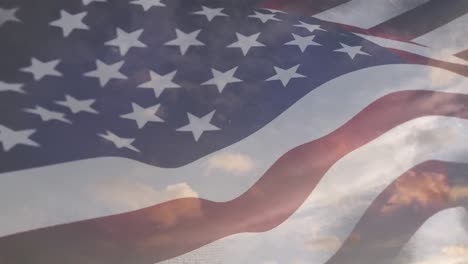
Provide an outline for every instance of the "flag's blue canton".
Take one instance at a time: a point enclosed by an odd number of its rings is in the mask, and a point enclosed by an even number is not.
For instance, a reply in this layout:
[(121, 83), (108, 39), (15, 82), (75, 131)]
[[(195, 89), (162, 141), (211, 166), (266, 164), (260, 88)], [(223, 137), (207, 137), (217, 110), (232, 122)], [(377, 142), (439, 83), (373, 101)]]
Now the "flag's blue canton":
[(175, 167), (185, 164), (242, 139), (264, 126), (314, 88), (340, 75), (363, 68), (381, 64), (400, 63), (400, 59), (389, 51), (315, 19), (257, 9), (244, 5), (227, 4), (227, 1), (127, 0), (104, 0), (36, 1), (24, 0), (20, 1), (3, 1), (0, 7), (0, 108), (1, 172), (96, 157), (121, 156), (163, 167)]

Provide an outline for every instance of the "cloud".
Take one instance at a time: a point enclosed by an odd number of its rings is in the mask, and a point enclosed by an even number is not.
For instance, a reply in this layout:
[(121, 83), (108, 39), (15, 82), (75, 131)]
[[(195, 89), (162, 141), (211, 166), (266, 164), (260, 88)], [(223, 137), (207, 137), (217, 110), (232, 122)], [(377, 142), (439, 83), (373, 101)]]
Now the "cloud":
[[(441, 111), (448, 113), (465, 113), (467, 107), (463, 104), (459, 103), (458, 99), (459, 95), (455, 93), (447, 95), (449, 96), (445, 97), (438, 97), (437, 95), (433, 95), (428, 99), (424, 99), (424, 102), (420, 105), (424, 109), (429, 110), (437, 108)], [(462, 122), (461, 119), (457, 127), (445, 127), (444, 129), (446, 132), (445, 133), (460, 137), (461, 136), (459, 130)], [(441, 85), (446, 86), (453, 88), (450, 90), (453, 92), (458, 90), (462, 92), (466, 85), (462, 84), (459, 85), (455, 84)], [(447, 137), (442, 137), (445, 135), (436, 134), (432, 137), (436, 137), (440, 140), (445, 139), (445, 142), (450, 142), (455, 140), (455, 138)], [(432, 122), (432, 124), (428, 122), (428, 128), (436, 128), (439, 124), (436, 122)], [(460, 82), (458, 78), (454, 81)], [(438, 81), (442, 82), (442, 78)]]
[[(452, 72), (448, 71), (442, 71), (435, 67), (431, 69), (431, 72), (430, 77), (433, 85), (441, 86), (443, 85), (448, 87), (450, 86), (454, 87), (454, 86), (459, 84), (460, 80), (459, 76), (458, 75), (454, 75)], [(443, 54), (441, 54), (440, 54), (434, 56), (439, 56)]]
[(323, 237), (312, 240), (309, 240), (305, 242), (304, 246), (306, 250), (315, 251), (324, 251), (329, 252), (334, 251), (338, 249), (342, 243), (337, 237), (333, 236), (329, 236), (327, 237)]
[(453, 187), (450, 192), (450, 196), (452, 200), (456, 201), (468, 198), (468, 186), (455, 186), (457, 187)]
[(245, 174), (253, 171), (255, 167), (255, 162), (248, 156), (243, 154), (237, 153), (221, 153), (213, 156), (208, 160), (206, 165), (208, 174), (209, 174), (214, 170), (219, 170), (230, 173), (239, 174)]
[(448, 257), (455, 257), (453, 258), (463, 257), (466, 259), (468, 259), (468, 246), (464, 245), (451, 245), (453, 246), (448, 246), (443, 248), (442, 251), (443, 254)]
[(433, 173), (428, 173), (418, 174), (413, 171), (409, 171), (409, 177), (399, 179), (395, 182), (395, 186), (392, 194), (385, 205), (382, 209), (383, 213), (391, 212), (402, 206), (415, 205), (423, 207), (436, 203), (458, 201), (468, 198), (468, 186), (450, 186), (447, 181), (447, 177), (443, 174)]
[(427, 221), (421, 227), (404, 247), (400, 254), (393, 263), (397, 264), (464, 264), (468, 258), (468, 238), (464, 232), (464, 227), (460, 221), (468, 216), (467, 211), (462, 207), (447, 209), (436, 214)]
[(98, 198), (110, 207), (115, 207), (120, 208), (123, 210), (136, 210), (178, 198), (189, 197), (198, 197), (198, 194), (186, 183), (180, 183), (166, 186), (165, 188), (159, 190), (154, 188), (153, 186), (132, 182), (128, 180), (117, 180), (113, 182), (100, 185), (96, 191)]
[[(441, 263), (446, 264), (465, 264), (468, 257), (468, 246), (462, 245), (451, 245), (440, 248), (440, 251), (433, 252), (432, 254), (427, 254), (419, 257), (417, 253), (415, 256), (409, 255), (405, 257), (399, 256), (394, 263), (395, 264), (441, 264)], [(413, 255), (418, 252), (412, 252)]]
[(447, 182), (445, 175), (436, 173), (428, 173), (418, 174), (414, 171), (410, 171), (408, 177), (401, 178), (397, 180), (392, 194), (381, 211), (384, 213), (392, 212), (400, 207), (411, 205), (417, 205), (423, 207), (428, 206), (433, 203), (448, 201), (450, 196), (450, 188)]
[(409, 264), (438, 264), (442, 263), (447, 264), (465, 264), (468, 258), (468, 246), (460, 245), (452, 245), (450, 246), (443, 247), (439, 253), (428, 257), (420, 261), (414, 261), (406, 262)]
[(169, 228), (184, 220), (202, 217), (203, 213), (201, 201), (197, 199), (182, 199), (166, 204), (161, 203), (181, 198), (193, 198), (199, 195), (186, 183), (180, 183), (167, 186), (160, 190), (145, 184), (131, 182), (127, 180), (120, 180), (109, 184), (102, 185), (97, 193), (99, 199), (106, 205), (124, 211), (132, 211), (160, 204), (162, 205), (154, 209), (156, 213), (148, 212), (148, 217), (157, 225), (161, 228)]

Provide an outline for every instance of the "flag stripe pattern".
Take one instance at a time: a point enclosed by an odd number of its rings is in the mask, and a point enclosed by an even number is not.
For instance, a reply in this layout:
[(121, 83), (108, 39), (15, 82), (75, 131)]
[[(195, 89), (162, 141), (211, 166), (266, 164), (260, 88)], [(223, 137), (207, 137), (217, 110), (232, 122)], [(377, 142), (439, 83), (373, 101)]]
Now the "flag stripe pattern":
[[(458, 198), (451, 194), (456, 182), (466, 184), (467, 178), (467, 164), (448, 163), (437, 161), (431, 161), (422, 164), (407, 172), (380, 194), (368, 209), (354, 229), (351, 236), (346, 240), (338, 252), (326, 263), (330, 264), (347, 263), (353, 264), (377, 262), (382, 263), (391, 263), (399, 253), (401, 249), (420, 227), (426, 221), (435, 214), (450, 208), (468, 205), (468, 197)], [(415, 190), (415, 184), (422, 185), (426, 182), (432, 183), (437, 181), (445, 182), (437, 189), (432, 189), (425, 185), (426, 189), (421, 188), (421, 194), (431, 199), (418, 202), (417, 198), (408, 203), (399, 204), (395, 198), (395, 189), (402, 190)], [(397, 225), (391, 223), (406, 223), (405, 225), (397, 224)], [(374, 254), (368, 254), (371, 250)]]
[(321, 0), (310, 2), (311, 1), (294, 0), (290, 1), (280, 0), (270, 0), (272, 1), (260, 2), (258, 5), (259, 7), (264, 8), (273, 12), (277, 12), (277, 10), (283, 10), (289, 13), (297, 13), (306, 12), (307, 15), (312, 15), (320, 13), (334, 7), (338, 6), (352, 0)]
[[(303, 261), (313, 259), (323, 263), (347, 263), (346, 256), (351, 263), (360, 263), (366, 263), (373, 258), (379, 258), (384, 263), (392, 263), (395, 259), (393, 254), (398, 253), (399, 248), (405, 245), (405, 241), (417, 231), (420, 224), (425, 221), (428, 215), (418, 215), (419, 210), (430, 214), (443, 208), (466, 204), (466, 198), (460, 199), (453, 195), (456, 191), (452, 187), (464, 181), (466, 164), (440, 161), (426, 161), (395, 176), (375, 199), (364, 206), (355, 206), (349, 203), (352, 211), (362, 207), (365, 212), (355, 227), (351, 226), (347, 228), (346, 236), (341, 240), (320, 258), (312, 257), (321, 253), (312, 251), (307, 255), (301, 256)], [(253, 250), (246, 248), (236, 251), (238, 244), (250, 243), (255, 244), (259, 242), (252, 236), (262, 236), (254, 234), (244, 234), (227, 238), (181, 256), (161, 263), (170, 264), (191, 262), (200, 263), (236, 263), (231, 259), (236, 257), (244, 263), (257, 263), (263, 259), (248, 255), (254, 252), (268, 260), (268, 253), (263, 257), (262, 252), (271, 252), (276, 248), (291, 250), (287, 245), (292, 243), (296, 247), (301, 245), (295, 243), (294, 239), (273, 245), (260, 245)], [(288, 221), (295, 224), (284, 224), (269, 233), (280, 233), (275, 236), (265, 236), (264, 240), (258, 239), (263, 243), (268, 244), (269, 240), (281, 237), (284, 232), (289, 233), (298, 228), (305, 228), (315, 223), (316, 217), (304, 218), (308, 221), (301, 221), (294, 217)], [(415, 196), (415, 199), (397, 203), (395, 199), (395, 190), (405, 190), (406, 188), (417, 191), (420, 196)], [(440, 180), (445, 183), (439, 189), (433, 189), (433, 182)], [(288, 257), (294, 260), (294, 254), (303, 255), (297, 251)], [(314, 207), (314, 211), (309, 211), (311, 215), (320, 213)], [(408, 225), (401, 226), (399, 221), (408, 221)], [(425, 203), (418, 199), (427, 198), (432, 200)], [(364, 224), (373, 224), (367, 231)], [(328, 221), (332, 221), (333, 214), (321, 216), (329, 216)], [(403, 232), (397, 232), (399, 228), (408, 228)], [(369, 250), (379, 252), (372, 256)], [(334, 211), (342, 211), (347, 209), (338, 208)], [(421, 186), (420, 181), (426, 184)], [(357, 218), (362, 215), (352, 216)], [(355, 248), (357, 253), (352, 253)], [(431, 205), (432, 201), (437, 204)]]
[[(249, 188), (267, 171), (271, 164), (289, 150), (306, 142), (323, 137), (338, 128), (374, 101), (381, 97), (392, 93), (410, 90), (421, 91), (433, 91), (462, 94), (468, 94), (466, 88), (468, 83), (464, 77), (445, 70), (417, 65), (389, 65), (360, 70), (337, 78), (311, 92), (266, 126), (246, 139), (197, 161), (182, 168), (174, 169), (157, 168), (126, 159), (112, 158), (93, 159), (30, 170), (9, 173), (3, 175), (4, 184), (0, 186), (0, 203), (4, 200), (1, 235), (75, 221), (115, 214), (138, 209), (182, 196), (161, 196), (157, 193), (164, 191), (164, 186), (180, 186), (185, 183), (197, 192), (198, 197), (219, 202), (231, 200), (242, 194)], [(212, 165), (216, 161), (232, 156), (232, 152), (245, 158), (256, 166), (244, 171), (226, 171)], [(139, 186), (150, 186), (157, 191), (155, 197), (135, 204), (131, 202), (117, 202), (124, 200), (140, 200), (141, 191)], [(112, 199), (102, 198), (100, 192), (113, 194), (114, 183), (115, 179), (131, 188), (137, 188), (132, 192), (121, 192), (111, 195)], [(430, 76), (444, 76), (456, 85), (448, 86), (444, 83), (433, 82)], [(283, 139), (281, 144), (274, 144), (282, 133), (294, 135)], [(409, 87), (400, 85), (401, 78), (413, 84)], [(46, 219), (32, 217), (35, 213), (49, 215)], [(25, 214), (24, 208), (35, 208), (30, 214)], [(198, 175), (188, 177), (194, 171), (210, 177)], [(335, 105), (340, 105), (340, 111), (334, 111)], [(57, 188), (50, 189), (50, 182), (55, 184)], [(60, 203), (65, 201), (70, 206), (64, 207)], [(355, 87), (354, 91), (347, 88), (350, 84)], [(61, 197), (52, 202), (49, 197)], [(16, 188), (22, 188), (23, 192), (15, 192)], [(217, 185), (216, 189), (209, 188), (213, 184)], [(268, 146), (269, 152), (261, 151)], [(166, 175), (157, 178), (153, 175)], [(24, 182), (31, 183), (24, 187)], [(258, 147), (251, 148), (252, 144)], [(105, 191), (92, 191), (101, 189)], [(67, 171), (65, 176), (62, 171)], [(195, 193), (189, 192), (191, 196)]]
[(465, 60), (468, 60), (468, 49), (465, 50), (460, 52), (456, 54), (456, 56), (461, 58)]
[(426, 3), (430, 0), (422, 0), (412, 1), (406, 5), (394, 5), (391, 1), (383, 0), (372, 1), (364, 0), (352, 0), (313, 16), (315, 17), (324, 20), (357, 27), (367, 29), (382, 23), (385, 21), (402, 14), (425, 3)]
[[(468, 15), (465, 13), (464, 15), (442, 26), (435, 29), (434, 30), (416, 38), (412, 41), (419, 43), (430, 46), (454, 54), (465, 50), (468, 48), (466, 43), (463, 43), (463, 39), (465, 39), (468, 33), (468, 30), (464, 26), (468, 21)], [(452, 41), (448, 43), (441, 40), (441, 38), (445, 37), (449, 35)]]
[[(25, 264), (58, 262), (71, 263), (178, 263), (185, 256), (248, 232), (269, 232), (307, 209), (308, 199), (336, 168), (355, 152), (408, 124), (445, 124), (453, 135), (440, 155), (445, 162), (429, 161), (400, 176), (394, 183), (388, 182), (380, 187), (382, 191), (370, 205), (334, 255), (322, 258), (322, 263), (363, 263), (377, 260), (389, 264), (409, 239), (431, 215), (446, 208), (465, 204), (464, 198), (452, 196), (451, 190), (463, 183), (463, 173), (447, 173), (459, 165), (448, 162), (461, 159), (457, 153), (465, 148), (460, 133), (468, 119), (466, 87), (467, 66), (463, 54), (468, 49), (465, 39), (466, 4), (458, 0), (446, 6), (441, 1), (419, 0), (400, 5), (386, 0), (318, 1), (314, 4), (303, 1), (242, 1), (220, 1), (145, 0), (127, 1), (85, 0), (66, 3), (51, 0), (40, 4), (24, 1), (0, 6), (0, 33), (6, 40), (0, 44), (0, 92), (4, 114), (0, 114), (0, 172), (6, 189), (21, 182), (21, 176), (73, 164), (100, 163), (107, 158), (117, 162), (127, 160), (154, 170), (161, 181), (191, 182), (202, 190), (201, 199), (196, 191), (146, 201), (142, 204), (90, 214), (75, 215), (0, 231), (0, 262)], [(276, 125), (294, 123), (301, 114), (311, 118), (311, 129), (298, 133), (304, 135), (279, 147), (257, 171), (247, 168), (247, 174), (256, 174), (225, 195), (212, 191), (220, 199), (208, 199), (213, 182), (200, 180), (202, 171), (189, 169), (203, 166), (219, 153), (268, 134), (281, 146), (279, 137), (294, 137), (293, 133), (279, 133)], [(388, 73), (386, 69), (398, 71), (406, 78), (389, 80), (385, 85), (372, 71)], [(405, 221), (409, 225), (396, 225), (381, 232), (375, 231), (395, 219)], [(430, 84), (422, 83), (410, 73), (414, 71), (426, 72)], [(405, 197), (408, 188), (421, 196), (431, 192), (430, 198)], [(420, 189), (413, 181), (425, 183), (442, 189)], [(439, 156), (430, 154), (412, 162), (417, 164)], [(320, 120), (334, 102), (331, 119)], [(404, 26), (410, 17), (418, 21), (410, 27)], [(425, 23), (428, 12), (439, 18)], [(343, 111), (335, 111), (341, 95)], [(361, 91), (356, 79), (366, 80)], [(68, 173), (55, 171), (53, 178)], [(376, 244), (386, 246), (382, 249), (372, 248)], [(351, 90), (340, 95), (339, 89)], [(168, 179), (172, 172), (178, 179)], [(0, 204), (9, 210), (10, 203)], [(258, 263), (254, 258), (245, 262)]]
[[(0, 253), (3, 262), (34, 263), (47, 263), (58, 258), (69, 263), (89, 262), (94, 263), (104, 262), (125, 263), (132, 260), (141, 263), (150, 263), (167, 259), (188, 252), (222, 237), (240, 232), (257, 232), (266, 231), (276, 226), (285, 220), (299, 207), (329, 168), (340, 158), (402, 122), (426, 115), (444, 115), (467, 119), (466, 96), (460, 95), (454, 98), (452, 94), (424, 92), (399, 92), (376, 101), (343, 126), (325, 137), (298, 147), (290, 151), (280, 158), (251, 189), (236, 199), (223, 204), (205, 203), (199, 200), (187, 199), (176, 200), (134, 212), (43, 229), (0, 238)], [(453, 105), (447, 108), (437, 107), (426, 109), (427, 100), (435, 97), (441, 102), (453, 101)], [(45, 248), (61, 247), (61, 255), (50, 255)], [(260, 210), (269, 216), (257, 218), (254, 213)], [(328, 153), (323, 149), (323, 145), (334, 146)], [(63, 237), (76, 236), (74, 240), (63, 241)], [(251, 218), (242, 218), (237, 212), (241, 211)], [(198, 214), (197, 208), (203, 208), (203, 214)], [(291, 176), (291, 168), (299, 173)], [(359, 136), (354, 133), (357, 129), (361, 130)], [(317, 153), (321, 153), (321, 159), (316, 159)], [(404, 100), (419, 98), (408, 103)], [(28, 254), (24, 254), (25, 247), (29, 249)], [(400, 109), (392, 109), (394, 105), (398, 105)], [(384, 122), (381, 114), (386, 112)], [(276, 194), (269, 197), (261, 194)], [(192, 237), (190, 241), (185, 240), (187, 236)], [(284, 192), (289, 189), (295, 192)], [(196, 206), (201, 202), (201, 207)]]
[[(369, 29), (369, 32), (374, 35), (391, 38), (403, 41), (410, 41), (432, 31), (449, 23), (468, 12), (468, 6), (465, 1), (459, 0), (461, 1), (452, 1), (450, 5), (446, 5), (446, 2), (442, 1), (430, 1), (389, 20), (386, 21)], [(431, 46), (431, 43), (426, 43), (430, 46)]]
[[(430, 1), (416, 1), (406, 4), (397, 5), (390, 1), (381, 1), (392, 7), (382, 8), (382, 12), (386, 13), (386, 16), (379, 16), (375, 15), (375, 20), (370, 19), (366, 12), (373, 13), (375, 9), (371, 8), (362, 1), (347, 2), (317, 14), (315, 16), (328, 21), (336, 23), (354, 32), (362, 34), (369, 35), (368, 39), (376, 40), (382, 43), (389, 43), (387, 47), (399, 49), (431, 58), (440, 59), (444, 61), (451, 61), (457, 63), (466, 63), (465, 56), (459, 56), (463, 60), (458, 60), (450, 57), (455, 55), (468, 49), (468, 46), (465, 41), (467, 32), (466, 27), (463, 27), (468, 7), (467, 1), (452, 1), (448, 5), (446, 1), (432, 0)], [(423, 45), (432, 49), (428, 51), (423, 51), (415, 45), (409, 45), (407, 42)], [(305, 8), (294, 12), (306, 14), (310, 12)], [(277, 8), (287, 9), (287, 4), (277, 5)], [(358, 6), (361, 8), (353, 9), (349, 6)], [(356, 19), (355, 23), (349, 23), (352, 19)], [(270, 1), (265, 1), (266, 5), (269, 5)], [(353, 16), (354, 12), (361, 15)], [(393, 43), (389, 40), (398, 40)], [(349, 12), (342, 11), (347, 9)], [(443, 53), (443, 56), (437, 53)]]

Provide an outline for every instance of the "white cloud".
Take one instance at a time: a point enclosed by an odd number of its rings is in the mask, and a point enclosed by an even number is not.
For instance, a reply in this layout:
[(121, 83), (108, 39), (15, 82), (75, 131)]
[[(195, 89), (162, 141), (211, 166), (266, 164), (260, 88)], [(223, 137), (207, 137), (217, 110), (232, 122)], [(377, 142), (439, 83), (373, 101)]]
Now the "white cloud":
[(237, 174), (246, 174), (253, 171), (255, 168), (255, 162), (248, 156), (243, 154), (237, 153), (220, 153), (211, 157), (207, 162), (206, 166), (208, 175), (214, 172), (212, 171), (220, 170), (224, 172), (232, 173)]
[(451, 245), (453, 246), (448, 246), (443, 248), (442, 251), (443, 254), (450, 257), (463, 257), (468, 260), (468, 245)]
[(430, 77), (433, 84), (439, 86), (443, 85), (455, 87), (455, 86), (459, 85), (460, 81), (460, 79), (456, 77), (458, 76), (452, 74), (447, 71), (444, 71), (436, 70), (436, 68), (433, 68)]
[(330, 236), (326, 237), (321, 237), (311, 240), (306, 241), (305, 244), (305, 249), (312, 251), (326, 251), (331, 252), (335, 251), (340, 247), (342, 243), (338, 237), (334, 236)]
[(438, 253), (425, 258), (422, 260), (410, 262), (406, 262), (409, 264), (442, 264), (440, 263), (447, 264), (464, 264), (468, 263), (468, 246), (456, 245), (450, 245), (452, 246), (447, 246), (441, 249), (441, 252)]
[(163, 202), (179, 198), (188, 197), (198, 197), (198, 194), (186, 183), (180, 183), (166, 186), (165, 188), (157, 189), (152, 186), (126, 180), (118, 180), (111, 183), (100, 185), (96, 191), (98, 198), (110, 207), (115, 207), (120, 208), (123, 210), (135, 210), (154, 205)]
[(440, 202), (445, 203), (447, 202), (451, 189), (447, 182), (447, 178), (445, 174), (443, 174), (428, 172), (418, 173), (414, 171), (409, 171), (406, 178), (401, 178), (396, 180), (392, 189), (392, 193), (385, 205), (381, 210), (384, 213), (389, 213), (402, 207), (411, 205), (414, 206), (423, 207)]
[[(462, 207), (445, 210), (435, 215), (428, 220), (424, 224), (413, 236), (401, 252), (399, 256), (394, 263), (417, 264), (466, 264), (468, 259), (468, 236), (463, 226), (462, 222), (468, 214), (466, 210)], [(406, 255), (410, 255), (410, 260), (406, 259)]]

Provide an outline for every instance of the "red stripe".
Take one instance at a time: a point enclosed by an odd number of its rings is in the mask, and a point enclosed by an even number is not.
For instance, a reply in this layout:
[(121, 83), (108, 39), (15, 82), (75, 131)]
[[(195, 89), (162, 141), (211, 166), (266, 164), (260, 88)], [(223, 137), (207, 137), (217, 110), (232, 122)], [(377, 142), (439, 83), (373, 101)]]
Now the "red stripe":
[(456, 56), (465, 60), (468, 61), (468, 48), (467, 50), (457, 53)]
[(226, 236), (241, 232), (261, 232), (269, 230), (286, 220), (305, 200), (325, 173), (337, 160), (403, 122), (422, 116), (433, 115), (453, 116), (468, 119), (468, 95), (421, 91), (405, 91), (387, 95), (374, 102), (344, 125), (323, 138), (307, 143), (288, 152), (277, 161), (273, 165), (252, 188), (236, 199), (222, 204), (199, 199), (179, 199), (144, 209), (128, 213), (36, 230), (0, 238), (0, 263), (31, 264), (45, 264), (56, 263), (79, 264), (85, 263), (94, 264), (150, 264), (183, 254)]
[(342, 4), (351, 1), (349, 0), (307, 0), (309, 1), (301, 0), (267, 0), (260, 2), (259, 7), (264, 8), (268, 8), (285, 11), (285, 12), (292, 13), (307, 15), (313, 15)]
[(368, 30), (370, 35), (378, 36), (403, 41), (409, 41), (448, 23), (468, 12), (468, 1), (464, 0), (452, 0), (448, 1), (444, 0), (433, 0), (403, 14), (393, 18)]
[(390, 49), (394, 52), (407, 61), (408, 63), (424, 65), (427, 65), (444, 69), (451, 71), (464, 76), (468, 78), (468, 66), (466, 65), (457, 64), (438, 60), (432, 59), (408, 52), (400, 50)]
[[(448, 193), (450, 189), (459, 185), (464, 186), (468, 185), (468, 164), (460, 164), (431, 161), (422, 164), (402, 175), (399, 179), (380, 194), (366, 212), (354, 229), (351, 236), (346, 240), (340, 249), (326, 264), (356, 264), (369, 263), (390, 264), (409, 240), (426, 221), (436, 213), (452, 207), (463, 206), (468, 208), (468, 199), (453, 201)], [(406, 197), (420, 198), (419, 203), (416, 198), (411, 202), (398, 203), (388, 204), (397, 195), (402, 195)], [(405, 190), (402, 194), (396, 189)], [(405, 193), (414, 190), (414, 194)]]

